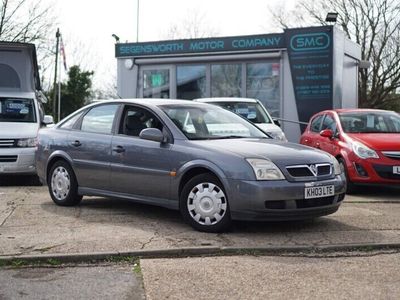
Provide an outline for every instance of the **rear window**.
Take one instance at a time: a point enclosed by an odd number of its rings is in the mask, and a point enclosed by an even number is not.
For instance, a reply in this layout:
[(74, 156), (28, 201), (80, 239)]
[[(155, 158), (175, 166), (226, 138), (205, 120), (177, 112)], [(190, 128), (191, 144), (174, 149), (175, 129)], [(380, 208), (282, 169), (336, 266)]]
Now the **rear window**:
[(210, 102), (210, 104), (214, 104), (234, 112), (234, 113), (238, 114), (254, 123), (272, 123), (272, 122), (259, 103), (236, 102)]
[(34, 99), (10, 98), (0, 98), (0, 122), (19, 122), (36, 123), (36, 116), (34, 103)]

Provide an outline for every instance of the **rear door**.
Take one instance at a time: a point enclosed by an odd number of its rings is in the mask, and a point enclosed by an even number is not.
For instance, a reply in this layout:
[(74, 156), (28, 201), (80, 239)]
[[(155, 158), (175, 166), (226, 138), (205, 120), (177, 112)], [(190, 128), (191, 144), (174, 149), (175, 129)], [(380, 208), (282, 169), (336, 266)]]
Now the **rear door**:
[(83, 187), (106, 190), (110, 185), (110, 175), (111, 145), (112, 135), (116, 113), (120, 104), (107, 104), (93, 107), (84, 115), (77, 125), (76, 130), (71, 130), (67, 140), (68, 142), (68, 152), (73, 161), (74, 170), (76, 174), (79, 185)]

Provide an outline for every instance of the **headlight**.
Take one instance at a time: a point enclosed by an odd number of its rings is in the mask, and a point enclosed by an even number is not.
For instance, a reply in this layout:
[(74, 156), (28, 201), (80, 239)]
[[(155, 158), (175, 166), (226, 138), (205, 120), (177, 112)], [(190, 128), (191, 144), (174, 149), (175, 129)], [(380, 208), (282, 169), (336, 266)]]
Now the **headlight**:
[(257, 180), (284, 180), (285, 178), (284, 176), (278, 167), (272, 162), (268, 160), (264, 159), (246, 159), (252, 167), (255, 174)]
[(275, 139), (278, 140), (287, 142), (287, 141), (286, 137), (284, 133), (279, 131), (275, 131), (273, 132), (267, 132), (267, 134), (268, 134)]
[(338, 161), (334, 156), (333, 159), (333, 164), (334, 174), (336, 175), (340, 175), (342, 172), (340, 165)]
[(359, 142), (355, 141), (354, 140), (352, 144), (353, 150), (357, 156), (363, 159), (370, 158), (379, 158), (378, 154), (376, 152), (365, 145)]
[(19, 139), (17, 143), (17, 147), (36, 147), (37, 145), (37, 138), (27, 138), (25, 139)]

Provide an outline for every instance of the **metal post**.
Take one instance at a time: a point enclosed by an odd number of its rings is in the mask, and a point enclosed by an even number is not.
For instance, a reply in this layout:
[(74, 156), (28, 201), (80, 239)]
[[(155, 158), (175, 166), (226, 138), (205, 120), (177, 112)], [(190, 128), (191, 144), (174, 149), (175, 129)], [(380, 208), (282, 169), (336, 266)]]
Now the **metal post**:
[(56, 51), (55, 66), (55, 70), (53, 88), (53, 107), (52, 112), (53, 118), (56, 118), (56, 113), (57, 95), (57, 90), (56, 86), (57, 82), (57, 73), (58, 59), (59, 45), (59, 41), (60, 33), (59, 28), (57, 28), (56, 37)]
[(62, 120), (61, 119), (61, 58), (59, 61), (59, 65), (58, 67), (59, 71), (58, 78), (58, 121)]
[(139, 40), (139, 0), (137, 0), (137, 26), (136, 30), (137, 28), (136, 37), (136, 42), (140, 41)]

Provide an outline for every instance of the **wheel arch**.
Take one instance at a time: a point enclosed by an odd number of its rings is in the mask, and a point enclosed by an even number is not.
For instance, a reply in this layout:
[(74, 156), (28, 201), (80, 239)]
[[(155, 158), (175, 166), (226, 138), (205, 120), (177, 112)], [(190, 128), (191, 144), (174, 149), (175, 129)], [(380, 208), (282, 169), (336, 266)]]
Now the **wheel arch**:
[[(179, 174), (177, 185), (173, 188), (173, 192), (177, 200), (179, 200), (180, 195), (186, 183), (192, 178), (197, 175), (202, 174), (208, 173), (214, 175), (221, 183), (227, 194), (228, 193), (227, 189), (228, 183), (225, 175), (223, 171), (214, 164), (210, 162), (206, 161), (193, 161), (195, 162), (190, 162), (184, 165), (177, 173)], [(229, 195), (228, 196), (229, 199)]]
[(70, 164), (71, 168), (73, 164), (72, 158), (66, 153), (62, 151), (56, 151), (52, 153), (49, 158), (46, 166), (45, 179), (46, 183), (48, 180), (49, 173), (51, 169), (51, 168), (54, 164), (57, 161), (61, 160), (65, 161)]

